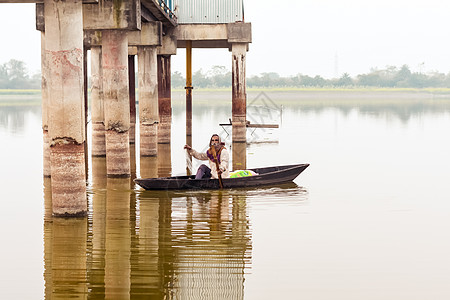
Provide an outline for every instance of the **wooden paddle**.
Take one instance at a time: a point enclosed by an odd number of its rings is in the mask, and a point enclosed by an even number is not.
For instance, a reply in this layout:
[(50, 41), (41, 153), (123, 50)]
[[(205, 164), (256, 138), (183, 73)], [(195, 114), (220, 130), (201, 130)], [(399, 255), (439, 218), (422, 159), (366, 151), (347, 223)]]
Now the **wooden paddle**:
[(210, 147), (213, 157), (215, 161), (218, 177), (220, 188), (223, 189), (223, 184), (221, 174), (218, 172), (220, 171), (219, 164), (217, 157), (215, 146), (214, 145)]

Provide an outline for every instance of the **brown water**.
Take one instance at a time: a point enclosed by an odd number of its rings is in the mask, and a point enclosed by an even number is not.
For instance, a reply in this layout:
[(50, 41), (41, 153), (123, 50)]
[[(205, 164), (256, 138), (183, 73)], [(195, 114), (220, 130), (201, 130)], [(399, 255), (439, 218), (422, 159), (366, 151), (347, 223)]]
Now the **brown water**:
[[(65, 299), (69, 298), (110, 299), (450, 299), (450, 243), (447, 232), (450, 227), (450, 133), (450, 99), (426, 94), (280, 93), (248, 93), (248, 116), (252, 123), (279, 123), (280, 129), (247, 131), (249, 144), (233, 160), (254, 167), (298, 163), (312, 164), (293, 183), (257, 189), (237, 189), (218, 191), (199, 191), (149, 192), (136, 187), (130, 179), (105, 179), (105, 158), (90, 159), (88, 184), (89, 218), (68, 220), (50, 217), (50, 181), (42, 178), (42, 137), (39, 105), (0, 106), (1, 173), (0, 182), (2, 245), (0, 252), (0, 299)], [(172, 144), (160, 146), (161, 157), (141, 160), (137, 154), (133, 177), (185, 174), (183, 93), (174, 93), (173, 107)], [(194, 96), (193, 147), (203, 150), (212, 132), (220, 133), (230, 147), (231, 139), (218, 124), (226, 123), (232, 112), (228, 93), (209, 94), (197, 92)], [(194, 169), (200, 164), (194, 160)]]

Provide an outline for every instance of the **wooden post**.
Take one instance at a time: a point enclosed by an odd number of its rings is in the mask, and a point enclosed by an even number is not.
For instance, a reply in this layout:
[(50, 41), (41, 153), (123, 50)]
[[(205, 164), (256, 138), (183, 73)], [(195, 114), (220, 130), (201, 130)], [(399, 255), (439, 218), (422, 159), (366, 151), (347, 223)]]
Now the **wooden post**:
[[(192, 88), (193, 90), (192, 81), (192, 41), (186, 41), (186, 88), (185, 86), (186, 92), (186, 145), (192, 145)], [(187, 166), (187, 174), (190, 175), (190, 170)], [(192, 163), (192, 158), (190, 155), (189, 159)]]
[(192, 81), (192, 41), (186, 41), (186, 88), (185, 86), (186, 92), (186, 136), (192, 136), (192, 88), (193, 90)]

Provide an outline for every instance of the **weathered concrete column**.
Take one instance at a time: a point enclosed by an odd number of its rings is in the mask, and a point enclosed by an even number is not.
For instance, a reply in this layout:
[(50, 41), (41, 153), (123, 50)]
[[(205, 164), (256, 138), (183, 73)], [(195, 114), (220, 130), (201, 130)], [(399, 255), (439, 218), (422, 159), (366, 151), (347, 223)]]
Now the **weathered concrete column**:
[(46, 60), (45, 43), (45, 32), (41, 32), (41, 81), (42, 111), (42, 118), (43, 140), (43, 177), (51, 177), (50, 154), (50, 140), (48, 132), (48, 112), (49, 108), (48, 103), (48, 92), (47, 88), (48, 69)]
[(136, 99), (135, 76), (135, 55), (129, 55), (128, 58), (128, 62), (129, 84), (129, 90), (130, 112), (130, 123), (129, 140), (130, 144), (134, 144), (135, 142), (135, 137), (136, 115)]
[(171, 137), (171, 55), (157, 55), (158, 79), (158, 101), (160, 122), (158, 128), (158, 143), (163, 144), (170, 143)]
[(128, 44), (126, 32), (117, 30), (105, 30), (102, 34), (102, 52), (103, 74), (104, 105), (106, 150), (107, 174), (110, 177), (117, 177), (130, 176), (130, 160), (129, 139), (130, 117), (129, 91), (128, 70)]
[(102, 50), (101, 46), (92, 46), (91, 49), (91, 110), (92, 132), (92, 156), (97, 157), (106, 155), (105, 134), (104, 115), (103, 92), (103, 81), (102, 58)]
[(138, 48), (138, 79), (139, 101), (140, 136), (140, 155), (141, 157), (157, 155), (157, 138), (159, 117), (158, 102), (158, 87), (157, 48), (154, 46), (142, 46)]
[(247, 43), (233, 43), (232, 46), (232, 125), (232, 137), (234, 142), (246, 142), (246, 82), (245, 78), (246, 74), (246, 57)]
[(87, 208), (85, 176), (85, 156), (84, 152), (85, 136), (83, 71), (83, 31), (82, 2), (77, 0), (58, 1), (54, 0), (45, 0), (44, 4), (45, 14), (45, 48), (46, 62), (48, 69), (48, 97), (49, 113), (48, 117), (51, 154), (52, 204), (54, 215), (74, 216), (86, 214)]

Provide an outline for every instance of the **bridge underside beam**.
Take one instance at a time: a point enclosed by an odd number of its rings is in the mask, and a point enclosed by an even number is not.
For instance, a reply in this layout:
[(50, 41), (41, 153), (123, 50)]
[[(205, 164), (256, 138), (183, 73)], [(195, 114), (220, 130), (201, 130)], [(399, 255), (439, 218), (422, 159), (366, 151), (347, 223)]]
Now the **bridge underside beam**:
[(227, 24), (179, 24), (174, 31), (174, 35), (176, 36), (178, 48), (186, 48), (186, 41), (192, 41), (192, 48), (227, 48), (231, 50), (233, 43), (251, 43), (252, 39), (251, 30), (251, 23), (229, 23)]

